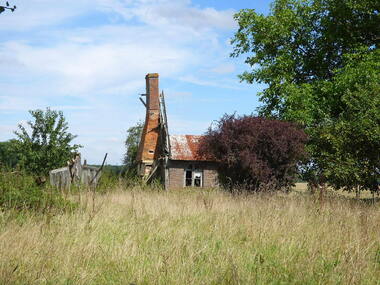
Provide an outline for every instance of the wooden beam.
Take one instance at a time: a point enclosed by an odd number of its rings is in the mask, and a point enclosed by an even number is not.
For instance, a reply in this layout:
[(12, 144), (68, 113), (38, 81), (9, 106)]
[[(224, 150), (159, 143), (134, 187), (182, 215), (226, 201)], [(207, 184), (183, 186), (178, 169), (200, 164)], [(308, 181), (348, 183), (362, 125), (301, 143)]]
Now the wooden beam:
[(139, 98), (140, 100), (145, 107), (146, 107), (146, 103), (144, 101), (140, 96)]

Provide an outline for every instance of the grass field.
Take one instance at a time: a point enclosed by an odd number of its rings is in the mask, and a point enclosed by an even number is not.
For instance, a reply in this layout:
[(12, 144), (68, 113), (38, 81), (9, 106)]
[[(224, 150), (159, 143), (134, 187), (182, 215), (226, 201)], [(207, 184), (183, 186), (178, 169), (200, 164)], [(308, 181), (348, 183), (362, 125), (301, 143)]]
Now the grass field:
[(0, 213), (0, 284), (312, 284), (380, 284), (380, 204), (370, 205), (352, 199), (329, 197), (321, 204), (316, 197), (300, 193), (264, 195), (247, 195), (233, 196), (219, 191), (175, 191), (169, 192), (130, 190), (117, 190), (104, 194), (97, 194), (94, 200), (91, 194), (81, 196), (81, 207), (72, 213), (40, 214), (15, 214), (8, 211)]
[[(328, 188), (328, 193), (327, 191), (328, 196), (332, 196), (350, 198), (361, 199), (359, 200), (370, 202), (374, 199), (379, 202), (380, 196), (379, 197), (380, 192), (374, 195), (369, 191), (362, 191), (359, 195), (359, 197), (357, 197), (355, 192), (353, 191), (350, 192), (341, 190), (333, 190), (332, 188)], [(305, 193), (308, 191), (307, 188), (307, 183), (303, 182), (301, 183), (296, 183), (294, 188), (292, 189), (296, 192), (301, 193)]]

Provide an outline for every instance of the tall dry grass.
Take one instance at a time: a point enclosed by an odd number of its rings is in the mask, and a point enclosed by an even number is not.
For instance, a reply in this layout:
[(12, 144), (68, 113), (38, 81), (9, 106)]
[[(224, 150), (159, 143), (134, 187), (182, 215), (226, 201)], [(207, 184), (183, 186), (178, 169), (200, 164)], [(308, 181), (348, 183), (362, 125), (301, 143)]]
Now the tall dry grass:
[(380, 216), (379, 205), (370, 206), (354, 201), (335, 198), (326, 199), (322, 206), (312, 197), (305, 195), (247, 195), (233, 196), (220, 192), (177, 191), (169, 192), (147, 191), (120, 191), (103, 195), (97, 194), (93, 208), (91, 195), (81, 197), (82, 207), (73, 213), (66, 213), (51, 215), (26, 214), (16, 217), (8, 212), (2, 212), (0, 217), (0, 284), (7, 284), (380, 284)]

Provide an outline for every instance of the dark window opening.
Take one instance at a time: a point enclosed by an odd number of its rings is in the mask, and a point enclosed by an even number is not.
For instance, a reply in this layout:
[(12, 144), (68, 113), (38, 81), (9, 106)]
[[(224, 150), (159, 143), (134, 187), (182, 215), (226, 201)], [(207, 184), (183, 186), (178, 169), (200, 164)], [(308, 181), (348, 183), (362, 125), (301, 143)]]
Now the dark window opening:
[(190, 170), (186, 170), (185, 177), (185, 186), (187, 187), (192, 186), (192, 171)]

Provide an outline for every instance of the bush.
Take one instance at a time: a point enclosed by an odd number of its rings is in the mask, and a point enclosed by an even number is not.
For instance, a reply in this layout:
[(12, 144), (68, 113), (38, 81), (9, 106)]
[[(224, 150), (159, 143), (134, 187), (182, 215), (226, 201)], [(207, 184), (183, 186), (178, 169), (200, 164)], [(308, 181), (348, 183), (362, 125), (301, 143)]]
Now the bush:
[(273, 189), (288, 188), (292, 185), (296, 178), (297, 170), (297, 162), (301, 160), (305, 155), (305, 150), (304, 145), (307, 140), (307, 137), (303, 130), (291, 123), (282, 121), (266, 119), (261, 117), (246, 116), (224, 115), (217, 124), (214, 129), (210, 128), (200, 143), (199, 155), (219, 162), (219, 171), (221, 183), (230, 188), (240, 186), (251, 191), (256, 191)]
[(71, 209), (76, 206), (72, 202), (65, 200), (59, 192), (55, 190), (55, 191), (46, 187), (41, 187), (36, 184), (34, 177), (21, 172), (16, 172), (0, 171), (0, 208), (6, 209), (27, 210), (44, 210), (53, 208), (58, 209)]
[(76, 144), (70, 145), (76, 136), (68, 132), (68, 124), (62, 112), (52, 110), (47, 107), (46, 111), (40, 110), (29, 111), (33, 118), (33, 121), (27, 121), (28, 128), (19, 123), (19, 129), (15, 133), (17, 137), (17, 150), (19, 157), (19, 162), (23, 169), (29, 173), (38, 176), (48, 176), (49, 171), (66, 165), (67, 161), (71, 159), (81, 146)]

